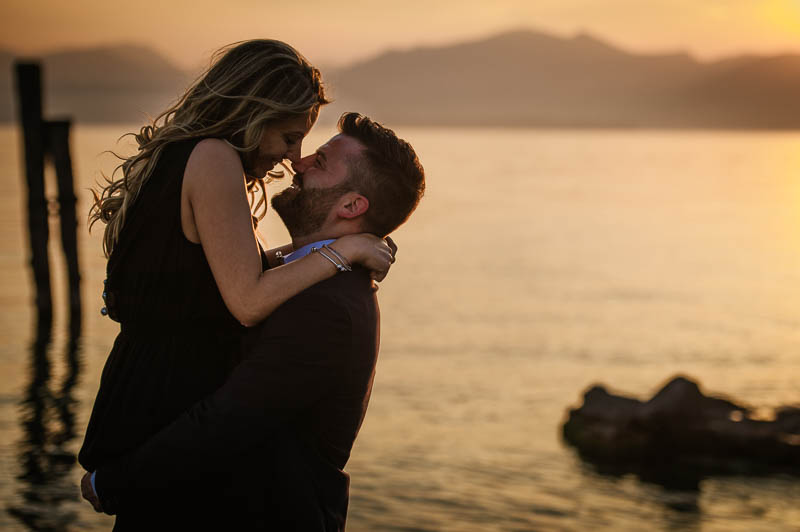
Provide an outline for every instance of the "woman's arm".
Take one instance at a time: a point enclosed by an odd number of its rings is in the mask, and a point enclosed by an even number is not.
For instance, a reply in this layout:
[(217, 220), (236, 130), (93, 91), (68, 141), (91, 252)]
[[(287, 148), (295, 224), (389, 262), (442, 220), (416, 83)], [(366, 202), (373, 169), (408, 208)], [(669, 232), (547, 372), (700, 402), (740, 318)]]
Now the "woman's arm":
[[(289, 264), (262, 271), (260, 255), (252, 224), (250, 209), (245, 190), (243, 169), (238, 153), (220, 139), (207, 139), (200, 142), (192, 152), (186, 167), (182, 194), (187, 198), (197, 235), (225, 304), (233, 316), (245, 326), (251, 326), (261, 321), (285, 301), (316, 283), (331, 277), (337, 273), (335, 266), (318, 254), (314, 253)], [(391, 251), (383, 240), (371, 235), (348, 235), (337, 240), (332, 246), (352, 262), (358, 262), (373, 270), (386, 272), (392, 260)]]

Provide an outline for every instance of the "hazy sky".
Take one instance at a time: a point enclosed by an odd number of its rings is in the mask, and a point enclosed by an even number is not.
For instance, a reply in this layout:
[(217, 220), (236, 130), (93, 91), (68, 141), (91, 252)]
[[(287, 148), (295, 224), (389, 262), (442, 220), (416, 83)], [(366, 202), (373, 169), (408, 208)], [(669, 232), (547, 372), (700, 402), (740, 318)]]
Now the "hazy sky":
[(313, 61), (324, 66), (345, 63), (391, 48), (402, 48), (459, 41), (491, 34), (509, 28), (534, 28), (564, 36), (585, 30), (630, 50), (653, 51), (685, 49), (704, 59), (748, 51), (767, 53), (786, 51), (800, 52), (800, 0), (406, 0), (399, 2), (356, 0), (315, 0), (274, 2), (267, 0), (175, 0), (120, 2), (113, 0), (74, 0), (66, 3), (52, 0), (3, 0), (0, 6), (0, 47), (31, 54), (63, 46), (80, 47), (119, 42), (148, 44), (182, 66), (193, 67), (206, 62), (212, 50), (230, 42), (264, 36), (285, 40), (300, 50)]

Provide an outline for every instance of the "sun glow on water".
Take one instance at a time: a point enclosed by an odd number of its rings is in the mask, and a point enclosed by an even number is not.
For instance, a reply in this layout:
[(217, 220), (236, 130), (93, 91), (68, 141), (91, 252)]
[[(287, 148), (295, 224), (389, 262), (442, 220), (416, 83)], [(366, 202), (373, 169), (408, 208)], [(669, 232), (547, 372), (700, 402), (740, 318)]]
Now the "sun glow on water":
[[(727, 132), (434, 129), (396, 128), (416, 147), (428, 174), (428, 192), (411, 220), (397, 232), (398, 261), (378, 293), (382, 309), (382, 347), (371, 406), (347, 469), (352, 477), (349, 529), (359, 531), (398, 528), (477, 532), (517, 529), (576, 530), (604, 528), (623, 531), (703, 528), (714, 531), (789, 530), (800, 519), (798, 483), (789, 479), (710, 478), (696, 491), (670, 491), (635, 478), (606, 475), (583, 463), (558, 437), (565, 409), (578, 403), (585, 388), (596, 381), (644, 398), (676, 372), (695, 376), (706, 391), (725, 393), (756, 407), (798, 402), (800, 327), (800, 139), (799, 133)], [(23, 428), (17, 405), (27, 383), (31, 317), (24, 248), (15, 133), (9, 128), (0, 131), (6, 181), (0, 182), (0, 266), (4, 274), (2, 331), (6, 340), (0, 351), (0, 422), (5, 428), (0, 443), (0, 497), (9, 506), (20, 506), (21, 492), (31, 486), (17, 477)], [(116, 325), (98, 314), (105, 261), (100, 251), (100, 233), (80, 233), (86, 311), (81, 374), (74, 392), (78, 436), (63, 446), (77, 451)], [(117, 162), (98, 157), (126, 128), (77, 126), (73, 154), (79, 192)], [(79, 516), (81, 529), (108, 530), (109, 520), (77, 502), (77, 493), (60, 508)], [(286, 242), (270, 211), (263, 228), (272, 245)], [(318, 127), (306, 141), (309, 151), (333, 133)], [(0, 529), (22, 530), (9, 514), (0, 512)], [(76, 486), (80, 476), (75, 468), (62, 483)], [(79, 193), (79, 212), (86, 212), (88, 195)], [(58, 341), (53, 366), (62, 367)], [(495, 162), (485, 154), (513, 154)]]

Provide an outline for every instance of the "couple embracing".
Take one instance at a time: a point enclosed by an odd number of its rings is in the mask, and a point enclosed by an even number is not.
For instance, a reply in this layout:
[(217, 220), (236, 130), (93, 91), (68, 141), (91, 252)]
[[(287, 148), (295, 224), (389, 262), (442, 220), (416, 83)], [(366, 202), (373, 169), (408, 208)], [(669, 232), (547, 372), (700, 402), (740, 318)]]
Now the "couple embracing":
[[(412, 147), (388, 129), (358, 113), (345, 113), (338, 122), (339, 133), (304, 158), (300, 147), (326, 100), (319, 72), (291, 47), (278, 41), (258, 40), (240, 43), (222, 52), (210, 68), (175, 105), (135, 136), (140, 150), (120, 164), (121, 178), (110, 180), (96, 199), (90, 220), (105, 222), (104, 248), (108, 256), (104, 314), (120, 322), (120, 331), (106, 363), (79, 460), (87, 471), (80, 488), (96, 510), (116, 515), (115, 530), (344, 530), (350, 477), (343, 471), (368, 406), (379, 345), (379, 314), (373, 281), (383, 279), (394, 260), (395, 246), (386, 236), (408, 219), (424, 192), (424, 172)], [(295, 173), (291, 185), (270, 201), (287, 227), (293, 243), (267, 251), (257, 240), (253, 225), (265, 207), (264, 178), (287, 159)]]

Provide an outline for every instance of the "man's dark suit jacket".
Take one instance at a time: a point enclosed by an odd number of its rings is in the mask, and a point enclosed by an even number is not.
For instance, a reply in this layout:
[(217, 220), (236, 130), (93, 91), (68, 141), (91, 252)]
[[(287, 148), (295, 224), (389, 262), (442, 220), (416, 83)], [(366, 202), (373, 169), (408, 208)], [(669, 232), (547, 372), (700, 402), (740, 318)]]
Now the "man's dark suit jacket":
[[(357, 269), (317, 284), (285, 303), (250, 334), (244, 358), (217, 392), (196, 405), (130, 455), (98, 469), (95, 484), (105, 511), (118, 514), (116, 530), (135, 529), (148, 524), (148, 530), (193, 524), (197, 526), (276, 530), (343, 530), (348, 504), (349, 477), (343, 470), (366, 412), (372, 385), (379, 342), (379, 315), (377, 302), (368, 273)], [(197, 499), (186, 516), (173, 515), (174, 521), (142, 522), (142, 515), (152, 516), (153, 504), (169, 510), (171, 497), (186, 497), (187, 492)]]

